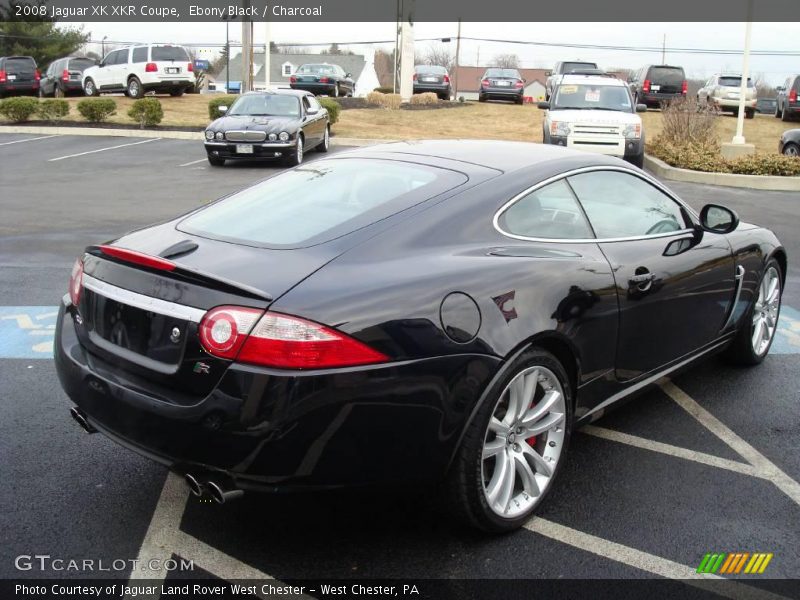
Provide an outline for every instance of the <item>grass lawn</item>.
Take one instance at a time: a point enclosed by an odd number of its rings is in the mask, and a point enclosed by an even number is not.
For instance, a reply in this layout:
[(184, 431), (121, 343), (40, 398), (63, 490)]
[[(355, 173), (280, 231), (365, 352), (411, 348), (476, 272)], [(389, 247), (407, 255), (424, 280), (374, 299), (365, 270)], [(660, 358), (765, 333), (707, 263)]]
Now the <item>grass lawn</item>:
[[(340, 137), (384, 139), (464, 138), (514, 140), (542, 142), (541, 128), (544, 112), (533, 105), (519, 105), (497, 102), (482, 103), (468, 102), (466, 107), (435, 110), (354, 109), (341, 111), (339, 121), (333, 128), (334, 134)], [(218, 96), (189, 94), (180, 97), (159, 96), (164, 112), (162, 127), (179, 126), (203, 128), (209, 122), (207, 105), (209, 100)], [(759, 152), (775, 154), (779, 137), (784, 130), (800, 127), (797, 123), (786, 123), (771, 116), (757, 116), (753, 119), (745, 120), (744, 134), (748, 142), (754, 143)], [(118, 104), (117, 114), (108, 120), (112, 123), (132, 124), (127, 112), (133, 100), (120, 95), (104, 97), (113, 98)], [(736, 117), (724, 113), (718, 120), (718, 131), (721, 142), (730, 141), (736, 130)], [(660, 130), (662, 117), (659, 111), (649, 111), (642, 116), (648, 140), (653, 140)], [(76, 105), (83, 98), (67, 98), (71, 105), (70, 118), (80, 120)]]

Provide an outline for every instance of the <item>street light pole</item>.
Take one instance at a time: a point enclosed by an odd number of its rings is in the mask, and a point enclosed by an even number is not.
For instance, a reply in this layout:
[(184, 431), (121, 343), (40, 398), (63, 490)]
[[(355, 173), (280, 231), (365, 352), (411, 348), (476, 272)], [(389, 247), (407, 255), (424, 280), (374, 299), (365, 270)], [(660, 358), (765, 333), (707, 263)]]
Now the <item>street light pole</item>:
[(225, 90), (227, 95), (229, 93), (230, 75), (230, 53), (229, 30), (229, 25), (230, 21), (226, 19), (226, 86)]
[(752, 13), (752, 0), (748, 1), (748, 20), (746, 24), (744, 53), (739, 96), (739, 105), (737, 117), (737, 123), (736, 134), (732, 140), (732, 144), (745, 144), (746, 140), (743, 134), (743, 129), (745, 113), (745, 104), (748, 85), (747, 85), (749, 74), (749, 64), (751, 43)]

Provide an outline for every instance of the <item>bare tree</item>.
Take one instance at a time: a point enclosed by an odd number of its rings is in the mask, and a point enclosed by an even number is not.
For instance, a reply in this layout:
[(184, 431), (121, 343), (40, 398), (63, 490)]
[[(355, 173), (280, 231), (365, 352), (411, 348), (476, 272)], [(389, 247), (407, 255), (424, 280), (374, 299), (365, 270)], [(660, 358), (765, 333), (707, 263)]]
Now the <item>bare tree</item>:
[(422, 60), (424, 64), (430, 65), (443, 66), (449, 71), (455, 66), (455, 59), (450, 49), (443, 44), (439, 43), (440, 44), (431, 44), (428, 48), (427, 52), (423, 55)]
[(518, 55), (511, 53), (506, 54), (501, 54), (497, 55), (493, 58), (492, 65), (496, 67), (503, 68), (512, 68), (516, 69), (520, 67), (520, 60)]
[(758, 98), (773, 98), (777, 96), (777, 90), (767, 82), (764, 73), (758, 72), (760, 73), (754, 73), (751, 78), (754, 84)]

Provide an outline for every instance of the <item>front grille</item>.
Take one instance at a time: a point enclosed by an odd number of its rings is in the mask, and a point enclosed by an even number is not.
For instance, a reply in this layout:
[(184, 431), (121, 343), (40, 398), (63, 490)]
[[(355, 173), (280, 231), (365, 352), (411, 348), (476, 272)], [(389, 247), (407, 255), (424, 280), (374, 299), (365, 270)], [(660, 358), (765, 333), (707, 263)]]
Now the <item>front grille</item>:
[(225, 133), (226, 140), (234, 142), (258, 142), (266, 140), (266, 133), (262, 131), (229, 131)]
[(581, 135), (619, 135), (621, 129), (617, 126), (611, 125), (578, 125), (573, 125), (573, 133)]

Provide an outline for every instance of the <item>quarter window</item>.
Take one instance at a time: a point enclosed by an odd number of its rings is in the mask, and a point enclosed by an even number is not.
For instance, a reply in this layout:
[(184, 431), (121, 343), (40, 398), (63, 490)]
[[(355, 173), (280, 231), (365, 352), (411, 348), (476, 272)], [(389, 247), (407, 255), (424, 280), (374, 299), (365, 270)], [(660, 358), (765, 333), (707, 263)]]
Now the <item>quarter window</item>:
[(139, 47), (134, 48), (133, 52), (132, 63), (143, 63), (147, 62), (148, 47)]
[(588, 224), (572, 192), (564, 180), (560, 180), (531, 192), (518, 200), (501, 214), (498, 223), (501, 230), (514, 235), (536, 238), (561, 239), (585, 239), (594, 237)]
[(678, 203), (652, 185), (637, 176), (617, 171), (593, 171), (572, 176), (567, 179), (581, 203), (598, 238), (626, 238), (660, 234), (679, 231), (688, 227), (682, 210)]

